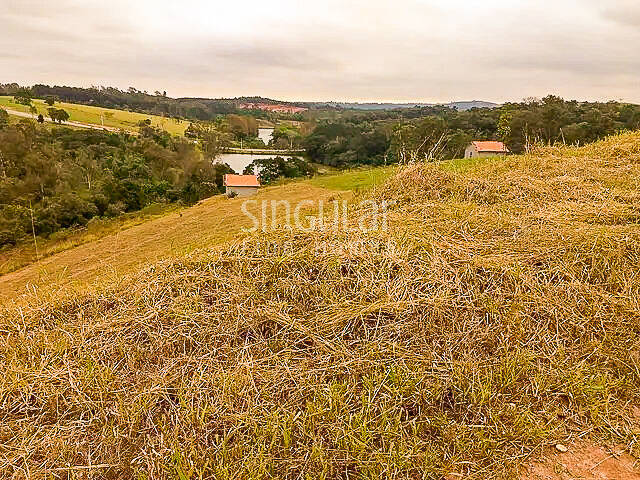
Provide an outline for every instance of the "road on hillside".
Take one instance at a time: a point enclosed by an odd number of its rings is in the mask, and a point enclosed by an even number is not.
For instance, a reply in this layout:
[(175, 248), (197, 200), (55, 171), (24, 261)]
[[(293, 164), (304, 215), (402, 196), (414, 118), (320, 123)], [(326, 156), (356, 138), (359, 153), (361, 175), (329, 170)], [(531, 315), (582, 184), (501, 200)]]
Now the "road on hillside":
[[(49, 117), (43, 117), (47, 122), (83, 128), (93, 129), (98, 130), (104, 130), (115, 133), (118, 133), (123, 130), (130, 134), (137, 135), (137, 132), (130, 131), (123, 129), (93, 124), (84, 123), (72, 121), (55, 122)], [(34, 119), (35, 121), (33, 114), (28, 113), (9, 109), (5, 109), (8, 114), (20, 117)]]

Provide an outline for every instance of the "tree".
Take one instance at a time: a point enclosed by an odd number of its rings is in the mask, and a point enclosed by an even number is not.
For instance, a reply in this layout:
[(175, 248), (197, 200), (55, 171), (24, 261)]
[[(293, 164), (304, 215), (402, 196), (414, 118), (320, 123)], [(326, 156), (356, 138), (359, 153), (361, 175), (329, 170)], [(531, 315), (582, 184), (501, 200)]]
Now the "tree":
[(213, 161), (215, 158), (223, 149), (231, 144), (231, 135), (215, 125), (208, 123), (191, 123), (185, 132), (185, 136), (189, 138), (197, 138), (205, 158), (209, 161)]
[(443, 154), (447, 146), (449, 132), (446, 121), (442, 118), (434, 116), (429, 116), (417, 122), (403, 124), (399, 124), (394, 128), (391, 146), (391, 150), (395, 155), (399, 163), (413, 163), (426, 160), (430, 161), (443, 158)]
[(23, 88), (14, 94), (14, 99), (15, 103), (21, 104), (24, 105), (31, 105), (32, 99), (32, 95), (30, 91), (27, 89)]
[(513, 118), (513, 113), (509, 111), (505, 111), (501, 116), (498, 122), (498, 136), (501, 141), (507, 143), (511, 134), (511, 125)]
[(48, 111), (49, 115), (52, 120), (52, 121), (60, 123), (67, 121), (70, 117), (68, 113), (65, 110), (61, 109), (49, 108)]
[(41, 114), (39, 114), (37, 120), (38, 123), (43, 124), (44, 122), (44, 116)]
[(44, 101), (47, 105), (52, 106), (54, 105), (55, 101), (55, 97), (51, 96), (46, 96)]
[(316, 173), (315, 168), (310, 163), (303, 159), (299, 158), (289, 158), (285, 159), (279, 156), (274, 158), (259, 159), (255, 160), (244, 169), (243, 175), (252, 175), (257, 172), (261, 181), (265, 184), (271, 183), (282, 177), (287, 178), (292, 178), (304, 176), (310, 176)]

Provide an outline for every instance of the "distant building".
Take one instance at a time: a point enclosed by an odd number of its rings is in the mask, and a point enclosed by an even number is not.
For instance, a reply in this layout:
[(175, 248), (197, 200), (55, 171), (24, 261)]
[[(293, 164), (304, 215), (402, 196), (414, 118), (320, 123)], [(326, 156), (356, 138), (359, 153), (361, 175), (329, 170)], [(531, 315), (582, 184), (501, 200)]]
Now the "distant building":
[(510, 152), (503, 142), (495, 141), (474, 141), (465, 149), (465, 158), (482, 158), (509, 154)]
[(241, 103), (237, 104), (237, 109), (243, 109), (252, 110), (256, 109), (266, 111), (278, 113), (283, 113), (294, 114), (303, 112), (308, 110), (307, 108), (299, 107), (288, 105), (274, 104), (256, 103)]
[(225, 174), (224, 179), (224, 187), (225, 185), (227, 195), (235, 195), (239, 197), (245, 197), (255, 195), (260, 187), (260, 183), (256, 175), (241, 175)]

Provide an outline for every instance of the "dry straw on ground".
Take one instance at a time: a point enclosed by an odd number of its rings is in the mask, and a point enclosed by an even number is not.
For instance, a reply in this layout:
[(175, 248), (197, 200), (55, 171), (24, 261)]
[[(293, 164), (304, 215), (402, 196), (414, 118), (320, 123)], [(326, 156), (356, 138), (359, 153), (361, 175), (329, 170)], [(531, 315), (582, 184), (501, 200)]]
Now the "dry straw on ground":
[(633, 414), (640, 392), (640, 135), (628, 134), (581, 149), (544, 149), (531, 155), (466, 165), (417, 165), (404, 170), (368, 195), (397, 202), (391, 215), (392, 227), (386, 235), (344, 238), (328, 233), (275, 233), (253, 239), (249, 246), (269, 242), (282, 246), (254, 254), (238, 246), (157, 264), (122, 285), (78, 296), (34, 299), (28, 307), (6, 307), (0, 321), (2, 376), (0, 380), (0, 469), (7, 478), (440, 478), (452, 473), (471, 478), (510, 478), (519, 463), (543, 447), (579, 438), (622, 443), (637, 457), (638, 420)]

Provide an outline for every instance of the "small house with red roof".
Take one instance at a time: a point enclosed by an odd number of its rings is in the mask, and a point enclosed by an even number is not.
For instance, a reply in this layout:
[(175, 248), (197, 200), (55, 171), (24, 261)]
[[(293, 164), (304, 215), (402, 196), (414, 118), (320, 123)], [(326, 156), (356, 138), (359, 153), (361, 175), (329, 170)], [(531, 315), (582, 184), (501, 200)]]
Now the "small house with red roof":
[(224, 179), (224, 185), (228, 196), (248, 197), (249, 196), (255, 195), (260, 187), (260, 183), (258, 177), (255, 175), (243, 175), (225, 174)]
[(503, 142), (495, 141), (474, 141), (465, 149), (465, 158), (481, 158), (505, 155), (510, 154), (509, 150)]

